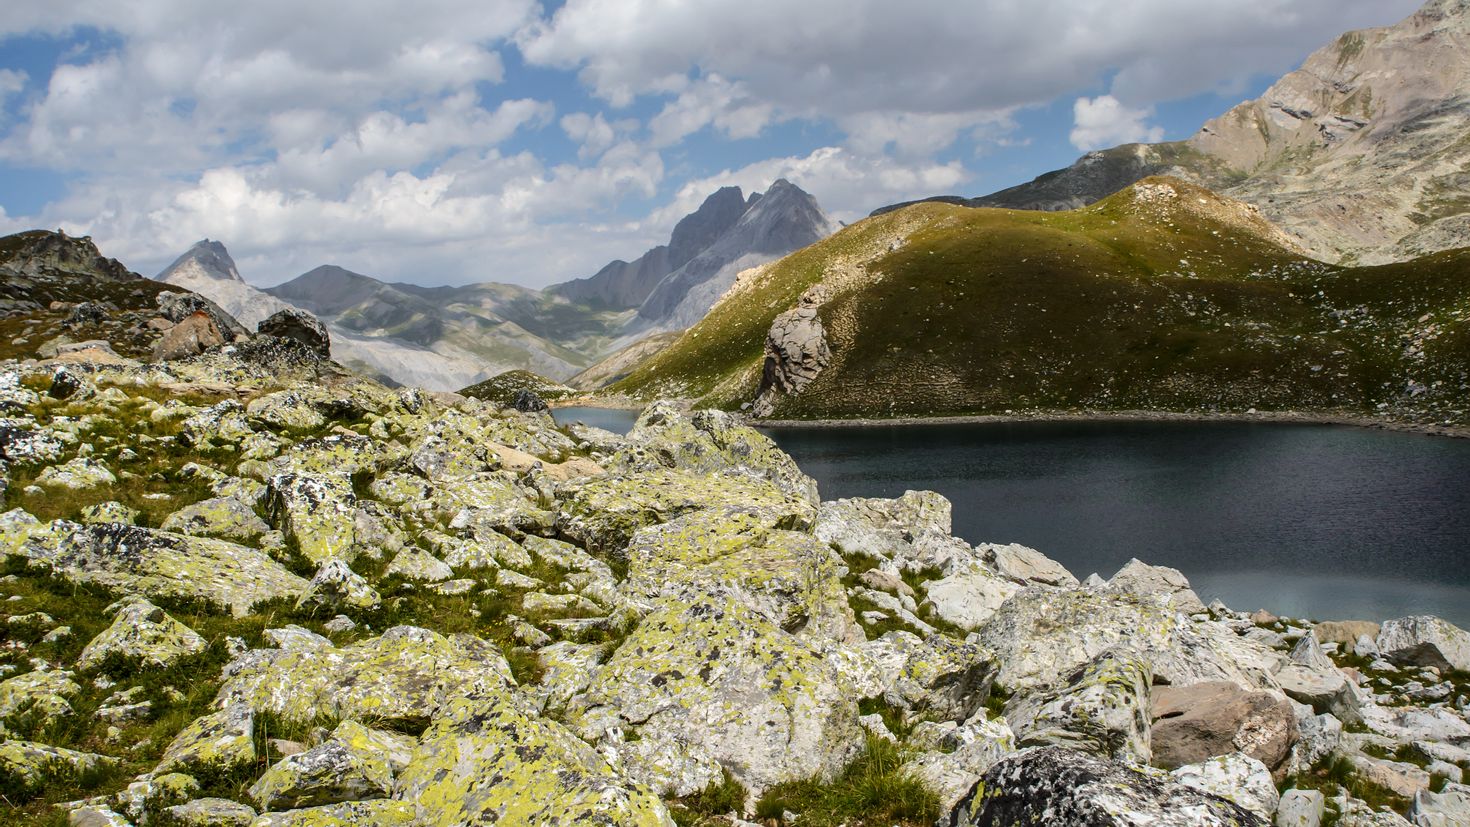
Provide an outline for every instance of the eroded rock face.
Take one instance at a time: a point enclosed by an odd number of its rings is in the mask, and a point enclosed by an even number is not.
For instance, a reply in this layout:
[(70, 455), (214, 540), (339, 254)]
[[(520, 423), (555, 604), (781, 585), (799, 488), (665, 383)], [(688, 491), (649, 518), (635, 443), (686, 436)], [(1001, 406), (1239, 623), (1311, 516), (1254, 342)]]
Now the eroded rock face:
[(225, 336), (209, 313), (202, 311), (195, 311), (164, 332), (155, 345), (153, 355), (155, 361), (170, 361), (189, 358), (203, 353), (209, 349), (226, 343)]
[(1080, 827), (1119, 827), (1148, 824), (1152, 827), (1265, 827), (1269, 822), (1227, 800), (1178, 783), (1165, 774), (1059, 747), (1045, 747), (1021, 752), (993, 765), (941, 823), (954, 827), (1024, 824), (1062, 824)]
[(798, 393), (815, 379), (832, 362), (832, 352), (826, 340), (826, 332), (819, 317), (820, 306), (826, 297), (822, 293), (810, 291), (802, 297), (798, 306), (776, 316), (767, 334), (765, 345), (765, 359), (760, 387), (753, 409), (755, 416), (770, 416), (780, 398)]

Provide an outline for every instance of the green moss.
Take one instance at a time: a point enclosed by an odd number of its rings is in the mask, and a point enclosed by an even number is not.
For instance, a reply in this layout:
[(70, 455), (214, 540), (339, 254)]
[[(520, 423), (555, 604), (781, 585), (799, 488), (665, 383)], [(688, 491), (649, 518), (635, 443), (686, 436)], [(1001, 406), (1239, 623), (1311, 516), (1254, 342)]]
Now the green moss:
[(722, 817), (731, 813), (744, 814), (748, 791), (725, 769), (720, 781), (713, 784), (698, 793), (669, 803), (670, 813), (679, 827), (711, 827), (730, 823)]

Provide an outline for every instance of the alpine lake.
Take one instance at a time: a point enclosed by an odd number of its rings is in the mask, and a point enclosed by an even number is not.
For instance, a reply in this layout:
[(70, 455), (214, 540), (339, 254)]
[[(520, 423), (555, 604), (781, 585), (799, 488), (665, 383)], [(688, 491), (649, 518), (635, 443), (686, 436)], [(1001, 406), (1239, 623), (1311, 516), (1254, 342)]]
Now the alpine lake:
[[(1152, 421), (1059, 421), (881, 426), (763, 428), (818, 484), (823, 498), (895, 497), (910, 489), (938, 491), (954, 503), (954, 533), (973, 543), (1018, 543), (1042, 551), (1082, 578), (1095, 571), (1106, 578), (1133, 558), (1182, 570), (1205, 603), (1218, 598), (1235, 610), (1267, 609), (1273, 613), (1319, 620), (1378, 619), (1430, 613), (1470, 628), (1470, 440), (1344, 426), (1276, 423)], [(632, 427), (637, 411), (566, 407), (553, 412), (561, 423), (576, 421), (622, 433)]]

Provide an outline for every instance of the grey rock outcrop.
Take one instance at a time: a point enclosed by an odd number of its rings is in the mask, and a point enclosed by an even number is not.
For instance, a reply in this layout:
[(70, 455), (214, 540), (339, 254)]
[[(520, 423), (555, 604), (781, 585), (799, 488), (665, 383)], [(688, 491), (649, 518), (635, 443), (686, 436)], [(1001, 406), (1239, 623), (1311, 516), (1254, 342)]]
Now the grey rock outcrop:
[(998, 824), (1063, 824), (1081, 827), (1119, 827), (1147, 824), (1153, 827), (1263, 827), (1268, 823), (1235, 803), (1178, 783), (1163, 772), (1146, 770), (1057, 746), (1023, 751), (996, 764), (940, 823), (949, 827), (979, 827)]
[(257, 333), (284, 338), (293, 339), (305, 345), (324, 359), (330, 359), (330, 335), (326, 327), (314, 316), (307, 312), (292, 308), (285, 308), (274, 313), (257, 324)]
[(1392, 661), (1406, 665), (1433, 666), (1441, 670), (1452, 669), (1470, 671), (1470, 633), (1434, 616), (1414, 616), (1387, 621), (1382, 626), (1376, 642), (1379, 652)]
[(818, 314), (826, 293), (819, 288), (802, 295), (798, 307), (778, 315), (772, 323), (765, 342), (765, 359), (760, 387), (752, 409), (755, 416), (770, 416), (780, 397), (797, 393), (813, 381), (831, 363), (832, 353), (826, 341), (826, 333)]
[(1260, 761), (1272, 770), (1284, 769), (1298, 731), (1295, 712), (1289, 703), (1277, 694), (1265, 691), (1247, 691), (1230, 682), (1209, 682), (1182, 687), (1156, 687), (1153, 692), (1151, 741), (1155, 765), (1170, 769), (1238, 751)]

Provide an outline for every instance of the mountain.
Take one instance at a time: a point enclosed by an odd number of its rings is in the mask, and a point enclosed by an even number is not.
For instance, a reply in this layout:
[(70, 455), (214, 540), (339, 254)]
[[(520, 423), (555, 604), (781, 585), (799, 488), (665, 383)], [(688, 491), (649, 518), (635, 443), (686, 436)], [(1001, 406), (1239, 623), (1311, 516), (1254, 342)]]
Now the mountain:
[(668, 246), (654, 248), (632, 262), (614, 261), (591, 277), (551, 286), (547, 292), (593, 306), (639, 310), (617, 345), (627, 345), (650, 333), (683, 329), (698, 321), (741, 271), (775, 259), (830, 235), (836, 228), (812, 196), (784, 179), (779, 179), (765, 192), (744, 197), (738, 187), (724, 187), (708, 197), (698, 210), (682, 219), (676, 226)]
[(640, 305), (664, 277), (683, 266), (714, 242), (737, 222), (755, 199), (748, 203), (738, 187), (724, 187), (709, 196), (699, 208), (676, 224), (669, 244), (653, 248), (632, 262), (613, 261), (589, 278), (570, 281), (549, 287), (548, 291), (590, 306), (632, 310)]
[(567, 380), (569, 387), (584, 391), (593, 391), (606, 386), (624, 377), (640, 364), (674, 342), (682, 335), (682, 330), (650, 334), (614, 352)]
[(1030, 182), (975, 199), (942, 198), (970, 206), (1033, 209), (1068, 209), (1089, 204), (1145, 176), (1167, 174), (1189, 179), (1255, 205), (1317, 258), (1344, 263), (1384, 263), (1470, 244), (1470, 143), (1470, 0), (1433, 0), (1395, 26), (1349, 32), (1310, 56), (1299, 69), (1284, 76), (1259, 99), (1242, 103), (1208, 123), (1187, 141), (1147, 145), (1134, 144), (1086, 154), (1069, 168), (1048, 173)]
[[(591, 359), (551, 343), (502, 318), (452, 312), (442, 302), (409, 292), (424, 289), (389, 285), (338, 267), (319, 267), (286, 284), (266, 291), (244, 282), (224, 245), (207, 239), (197, 243), (156, 278), (209, 297), (249, 328), (282, 308), (295, 307), (317, 315), (331, 333), (333, 358), (345, 365), (396, 384), (410, 384), (438, 390), (454, 390), (514, 368), (530, 368), (567, 377)], [(492, 286), (515, 294), (536, 292), (508, 286)], [(591, 314), (573, 311), (578, 319)]]
[(753, 408), (758, 415), (801, 418), (941, 415), (1030, 411), (1288, 411), (1466, 421), (1470, 349), (1470, 249), (1440, 253), (1405, 264), (1349, 268), (1312, 261), (1254, 207), (1177, 179), (1147, 178), (1087, 208), (1060, 212), (978, 209), (930, 203), (870, 218), (747, 276), (698, 325), (607, 390), (638, 397), (679, 396), (726, 408)]

